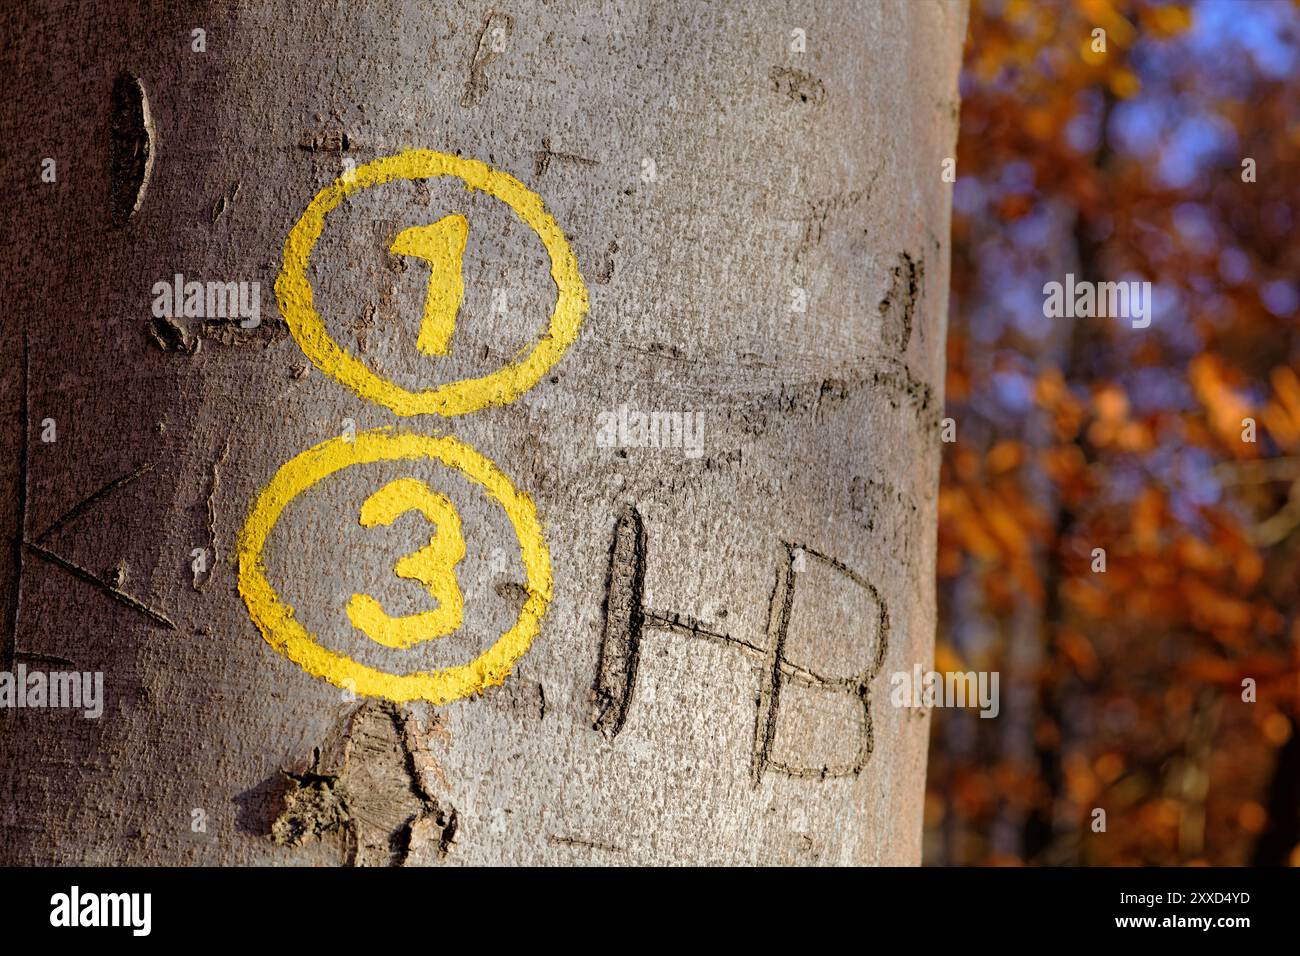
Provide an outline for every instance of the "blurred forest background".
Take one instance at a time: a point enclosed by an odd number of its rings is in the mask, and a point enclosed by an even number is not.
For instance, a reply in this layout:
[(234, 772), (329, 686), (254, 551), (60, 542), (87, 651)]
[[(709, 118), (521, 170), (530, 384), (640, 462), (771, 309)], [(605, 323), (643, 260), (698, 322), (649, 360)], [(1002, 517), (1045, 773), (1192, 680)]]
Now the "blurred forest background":
[[(957, 421), (957, 442), (944, 446), (939, 530), (940, 629), (935, 669), (1000, 671), (1001, 714), (985, 720), (974, 710), (934, 710), (926, 814), (926, 864), (1300, 865), (1300, 288), (1300, 6), (1290, 0), (1210, 0), (1170, 3), (1111, 0), (974, 0), (963, 77), (954, 221), (946, 413)], [(1137, 330), (1125, 319), (1045, 319), (1043, 285), (1071, 273), (1091, 281), (1150, 280), (1155, 294), (1151, 326)], [(1106, 549), (1106, 572), (1092, 572), (1094, 547)], [(1106, 811), (1105, 832), (1094, 832), (1094, 808)], [(1105, 30), (1106, 52), (1092, 50), (1096, 28)], [(1248, 417), (1257, 423), (1256, 441), (1242, 440)], [(1255, 702), (1243, 701), (1245, 680), (1255, 681)], [(1254, 182), (1243, 181), (1245, 159), (1254, 160)]]

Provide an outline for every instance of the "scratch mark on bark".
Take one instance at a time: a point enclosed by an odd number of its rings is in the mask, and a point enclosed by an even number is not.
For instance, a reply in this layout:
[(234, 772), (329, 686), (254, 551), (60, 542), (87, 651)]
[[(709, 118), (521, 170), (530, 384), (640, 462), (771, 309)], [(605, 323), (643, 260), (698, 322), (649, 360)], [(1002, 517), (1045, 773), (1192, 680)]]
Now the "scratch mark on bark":
[(805, 224), (804, 233), (795, 253), (794, 260), (796, 266), (802, 265), (805, 254), (821, 242), (832, 215), (854, 208), (865, 198), (869, 201), (875, 184), (875, 174), (866, 189), (853, 190), (843, 194), (807, 201), (808, 211), (804, 220)]
[(219, 560), (219, 552), (217, 538), (215, 499), (220, 483), (220, 467), (228, 458), (230, 451), (230, 441), (228, 436), (224, 442), (222, 450), (213, 463), (208, 494), (206, 500), (207, 528), (211, 552), (211, 560), (208, 573), (201, 583), (195, 581), (196, 589), (205, 586), (210, 582)]
[(15, 660), (46, 665), (52, 665), (56, 667), (74, 667), (74, 661), (59, 656), (30, 652), (16, 652)]
[(34, 543), (28, 542), (26, 547), (39, 557), (61, 568), (77, 578), (99, 589), (120, 603), (142, 614), (155, 622), (172, 630), (176, 630), (176, 625), (164, 615), (138, 600), (86, 569)]
[(9, 626), (6, 638), (4, 659), (6, 670), (11, 670), (17, 651), (18, 629), (20, 619), (27, 517), (29, 465), (30, 411), (30, 394), (29, 379), (30, 373), (28, 333), (24, 324), (22, 340), (22, 355), (19, 416), (21, 432), (20, 443), (17, 513), (16, 527), (12, 544), (12, 554), (14, 579), (11, 590), (9, 614)]
[(211, 216), (211, 222), (215, 223), (235, 201), (241, 188), (242, 182), (237, 180), (232, 189), (227, 193), (222, 193), (214, 203), (213, 210)]
[(617, 241), (609, 242), (604, 260), (593, 275), (593, 282), (604, 285), (609, 283), (613, 278), (615, 270), (615, 261), (614, 256), (619, 250), (619, 245)]
[(623, 848), (609, 844), (577, 837), (567, 836), (561, 836), (552, 834), (548, 836), (548, 841), (553, 845), (589, 849), (593, 849), (610, 852), (620, 853), (624, 852)]
[(644, 621), (645, 626), (659, 628), (719, 643), (738, 647), (742, 652), (766, 658), (767, 650), (751, 643), (705, 627), (702, 623), (687, 615), (670, 612), (659, 612), (646, 610)]
[(106, 497), (151, 471), (157, 462), (148, 462), (132, 472), (112, 480), (79, 502), (57, 519), (34, 540), (38, 542), (46, 541), (64, 526), (74, 521)]
[(534, 178), (540, 178), (549, 168), (551, 161), (555, 159), (570, 162), (589, 167), (600, 165), (598, 161), (576, 154), (554, 150), (548, 137), (544, 137), (542, 141), (542, 149), (535, 152), (534, 157)]
[(472, 55), (463, 94), (460, 100), (460, 105), (467, 108), (473, 106), (487, 90), (487, 83), (484, 73), (487, 66), (499, 56), (498, 41), (503, 45), (512, 32), (513, 18), (507, 14), (495, 11), (489, 11), (485, 18)]
[(785, 560), (779, 563), (769, 608), (768, 625), (768, 644), (766, 665), (769, 677), (768, 683), (761, 689), (755, 720), (755, 736), (751, 773), (753, 785), (758, 785), (767, 766), (776, 735), (782, 673), (779, 663), (782, 659), (794, 596), (794, 555), (792, 547), (785, 546)]
[(247, 328), (242, 325), (243, 320), (236, 318), (208, 318), (203, 320), (199, 330), (204, 340), (215, 342), (223, 346), (257, 345), (264, 347), (289, 336), (288, 324), (282, 317), (264, 317), (255, 327)]
[(314, 133), (310, 132), (304, 132), (299, 141), (299, 148), (311, 152), (341, 153), (349, 150), (352, 145), (350, 138), (345, 131), (338, 129), (326, 129)]

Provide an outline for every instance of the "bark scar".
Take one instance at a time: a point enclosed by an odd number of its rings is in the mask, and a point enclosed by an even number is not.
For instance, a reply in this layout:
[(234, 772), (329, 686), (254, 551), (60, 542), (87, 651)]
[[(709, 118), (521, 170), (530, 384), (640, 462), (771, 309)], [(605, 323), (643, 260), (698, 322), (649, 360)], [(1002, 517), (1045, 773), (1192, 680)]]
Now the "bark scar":
[(626, 719), (635, 684), (644, 617), (642, 598), (645, 571), (646, 543), (642, 517), (634, 505), (628, 505), (616, 521), (607, 580), (604, 607), (604, 620), (593, 699), (592, 727), (610, 738), (617, 736)]
[(916, 309), (923, 293), (924, 273), (924, 264), (905, 252), (900, 252), (898, 262), (890, 272), (890, 287), (878, 307), (882, 322), (881, 333), (884, 344), (899, 355), (905, 352), (912, 336)]
[(472, 55), (463, 94), (459, 102), (462, 107), (472, 107), (487, 90), (487, 82), (484, 73), (487, 66), (503, 52), (505, 42), (510, 36), (513, 26), (513, 19), (510, 15), (496, 11), (489, 11), (485, 18)]
[(141, 206), (153, 170), (155, 153), (155, 129), (145, 88), (140, 78), (129, 73), (123, 73), (118, 76), (112, 92), (110, 126), (110, 184), (112, 221), (118, 227), (125, 225)]

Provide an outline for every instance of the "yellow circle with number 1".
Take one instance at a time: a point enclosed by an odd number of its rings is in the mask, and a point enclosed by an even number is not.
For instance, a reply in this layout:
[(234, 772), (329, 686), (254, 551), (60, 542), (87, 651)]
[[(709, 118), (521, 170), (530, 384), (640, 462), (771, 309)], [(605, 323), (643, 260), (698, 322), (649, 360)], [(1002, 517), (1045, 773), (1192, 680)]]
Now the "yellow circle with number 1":
[[(319, 369), (367, 399), (383, 405), (399, 415), (437, 414), (452, 416), (510, 402), (535, 385), (575, 340), (588, 307), (588, 294), (567, 239), (538, 196), (513, 177), (478, 161), (425, 150), (411, 150), (362, 165), (319, 191), (290, 232), (284, 245), (283, 266), (274, 286), (280, 310), (303, 353)], [(322, 233), (329, 213), (351, 194), (395, 180), (422, 180), (444, 176), (460, 179), (469, 191), (480, 191), (501, 200), (537, 235), (550, 257), (550, 273), (559, 293), (546, 331), (527, 353), (486, 376), (449, 382), (427, 390), (410, 391), (376, 374), (332, 339), (313, 303), (313, 292), (307, 273), (312, 251)]]
[[(533, 641), (554, 593), (549, 554), (534, 506), (528, 495), (515, 489), (505, 474), (490, 460), (465, 443), (450, 436), (428, 436), (394, 431), (385, 428), (359, 433), (349, 442), (339, 436), (311, 448), (285, 463), (255, 500), (237, 541), (238, 587), (252, 617), (266, 641), (310, 674), (360, 694), (402, 702), (421, 699), (440, 705), (502, 683)], [(365, 665), (326, 647), (296, 619), (293, 608), (282, 600), (268, 580), (263, 554), (269, 536), (287, 505), (330, 475), (354, 465), (401, 460), (434, 460), (456, 471), (481, 488), (504, 510), (517, 537), (526, 579), (527, 598), (513, 626), (479, 656), (468, 663), (431, 671), (395, 674)]]

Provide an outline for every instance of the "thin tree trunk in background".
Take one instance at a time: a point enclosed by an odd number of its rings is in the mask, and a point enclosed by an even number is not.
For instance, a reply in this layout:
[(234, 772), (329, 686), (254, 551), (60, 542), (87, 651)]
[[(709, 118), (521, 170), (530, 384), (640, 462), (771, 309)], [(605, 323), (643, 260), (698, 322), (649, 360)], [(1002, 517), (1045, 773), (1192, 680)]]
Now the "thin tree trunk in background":
[[(1040, 647), (1032, 656), (1040, 673), (1034, 718), (1026, 725), (1032, 737), (1040, 720), (1048, 742), (1034, 744), (1038, 778), (1046, 783), (1045, 804), (1023, 820), (1023, 859), (1050, 865), (1078, 865), (1081, 857), (1080, 820), (1088, 808), (1078, 807), (1068, 794), (1065, 777), (1067, 758), (1086, 737), (1082, 725), (1093, 717), (1084, 703), (1083, 683), (1061, 652), (1058, 635), (1068, 622), (1068, 610), (1063, 603), (1063, 586), (1068, 573), (1064, 548), (1078, 518), (1073, 508), (1060, 499), (1041, 473), (1034, 473), (1035, 502), (1053, 521), (1053, 530), (1041, 560), (1045, 599), (1041, 612), (1040, 634), (1031, 635)], [(1099, 334), (1095, 325), (1075, 320), (1058, 331), (1050, 353), (1058, 356), (1048, 364), (1060, 369), (1065, 381), (1089, 380), (1090, 340)], [(1103, 282), (1106, 268), (1096, 219), (1080, 213), (1073, 221), (1072, 236), (1077, 262), (1074, 266), (1081, 281)], [(1112, 154), (1108, 130), (1116, 100), (1106, 91), (1099, 113), (1093, 167), (1102, 178), (1109, 172)], [(1040, 429), (1036, 441), (1045, 448), (1048, 435)]]
[(1292, 720), (1287, 741), (1278, 751), (1277, 761), (1269, 787), (1266, 809), (1269, 823), (1256, 842), (1251, 859), (1251, 865), (1289, 865), (1293, 863), (1295, 847), (1300, 843), (1300, 728)]
[[(889, 704), (889, 673), (930, 665), (934, 627), (934, 530), (948, 273), (949, 187), (940, 177), (956, 137), (957, 77), (966, 17), (962, 3), (563, 4), (521, 0), (510, 5), (298, 2), (197, 8), (43, 3), (5, 13), (5, 173), (15, 185), (4, 243), (5, 575), (10, 597), (5, 670), (103, 672), (103, 716), (41, 707), (0, 711), (0, 862), (101, 864), (806, 862), (919, 863), (928, 719)], [(311, 674), (263, 640), (238, 589), (238, 537), (255, 499), (287, 462), (330, 439), (353, 452), (384, 427), (466, 442), (531, 499), (549, 554), (554, 593), (535, 638), (501, 685), (441, 705), (355, 695)], [(466, 158), (509, 174), (538, 195), (571, 246), (590, 304), (574, 343), (523, 395), (454, 417), (400, 415), (321, 372), (290, 333), (273, 292), (288, 234), (324, 186), (411, 147)], [(428, 461), (361, 464), (328, 477), (287, 504), (263, 551), (268, 581), (322, 646), (394, 674), (464, 664), (545, 599), (546, 581), (528, 577), (509, 520), (482, 487)], [(376, 183), (330, 212), (306, 274), (328, 334), (378, 375), (414, 391), (499, 370), (539, 338), (557, 295), (540, 237), (498, 199), (447, 177)], [(348, 622), (353, 595), (371, 594), (395, 617), (431, 610), (428, 592), (393, 567), (429, 541), (431, 520), (416, 514), (362, 524), (363, 507), (387, 483), (414, 477), (451, 501), (463, 530), (464, 626), (453, 635), (408, 649), (378, 646)], [(454, 213), (468, 222), (460, 306), (445, 355), (416, 348), (427, 286), (448, 261), (392, 252), (399, 234), (450, 241)], [(156, 316), (156, 283), (260, 282), (261, 324), (249, 329), (227, 316)], [(637, 414), (675, 413), (668, 447), (642, 447)]]

